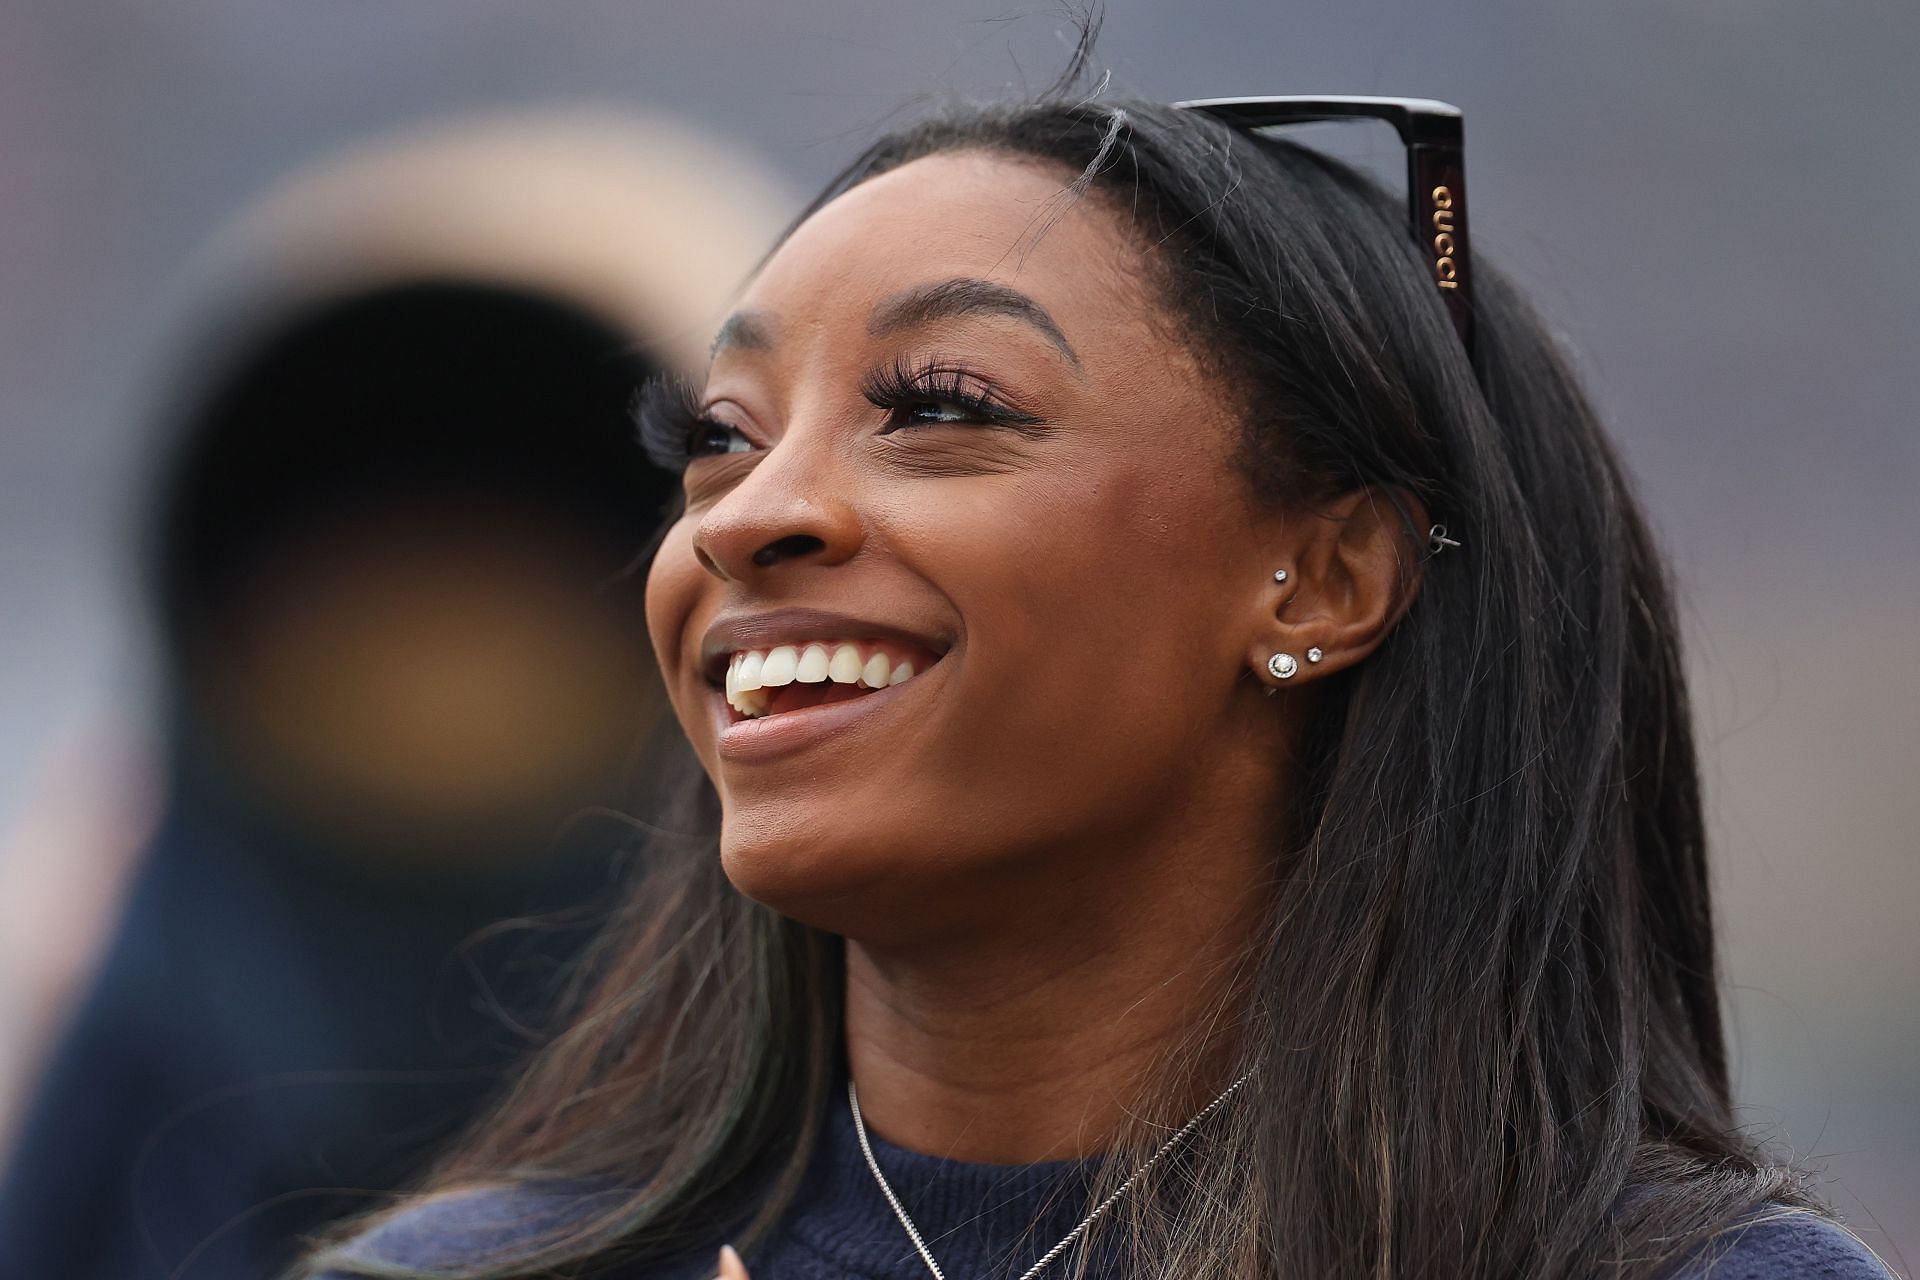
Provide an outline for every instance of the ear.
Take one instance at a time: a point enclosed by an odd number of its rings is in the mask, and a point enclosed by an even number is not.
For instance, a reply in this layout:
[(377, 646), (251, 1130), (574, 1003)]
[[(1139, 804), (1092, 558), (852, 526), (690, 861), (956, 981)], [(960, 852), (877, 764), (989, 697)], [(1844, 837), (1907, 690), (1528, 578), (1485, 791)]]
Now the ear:
[[(1287, 572), (1285, 582), (1269, 580), (1265, 606), (1247, 657), (1258, 678), (1269, 687), (1291, 687), (1358, 664), (1374, 651), (1410, 607), (1421, 583), (1423, 545), (1410, 530), (1426, 530), (1429, 518), (1422, 502), (1404, 488), (1377, 486), (1353, 490), (1304, 513), (1296, 508), (1284, 522), (1276, 520), (1270, 541), (1273, 569)], [(1291, 677), (1278, 677), (1269, 670), (1269, 660), (1277, 653), (1291, 654), (1297, 665)]]

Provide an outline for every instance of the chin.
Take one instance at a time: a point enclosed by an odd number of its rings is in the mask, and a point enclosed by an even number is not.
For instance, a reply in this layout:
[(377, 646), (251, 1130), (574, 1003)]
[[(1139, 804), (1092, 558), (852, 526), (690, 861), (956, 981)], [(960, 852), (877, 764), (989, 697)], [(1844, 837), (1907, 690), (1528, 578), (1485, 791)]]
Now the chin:
[(912, 941), (939, 929), (936, 907), (952, 898), (930, 873), (937, 867), (951, 868), (966, 861), (929, 848), (927, 829), (916, 824), (875, 826), (849, 824), (847, 815), (873, 811), (860, 803), (845, 802), (815, 806), (811, 814), (782, 805), (777, 815), (747, 810), (726, 815), (719, 849), (723, 872), (741, 894), (787, 917), (818, 929), (868, 942)]
[(856, 912), (878, 884), (899, 877), (901, 852), (912, 845), (892, 844), (889, 853), (868, 834), (839, 831), (829, 824), (809, 823), (788, 812), (770, 820), (756, 821), (752, 815), (727, 816), (720, 845), (722, 869), (740, 893), (783, 914), (820, 928), (835, 927), (821, 917)]

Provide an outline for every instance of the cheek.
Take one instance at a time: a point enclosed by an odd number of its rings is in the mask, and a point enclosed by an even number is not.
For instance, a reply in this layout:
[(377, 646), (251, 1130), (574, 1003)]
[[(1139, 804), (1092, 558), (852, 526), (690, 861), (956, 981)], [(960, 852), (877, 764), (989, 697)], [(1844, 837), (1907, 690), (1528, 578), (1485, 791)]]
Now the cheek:
[(967, 720), (958, 739), (987, 743), (964, 767), (1020, 780), (1018, 788), (1124, 804), (1124, 792), (1146, 778), (1180, 770), (1228, 707), (1240, 669), (1241, 639), (1230, 624), (1225, 564), (1208, 531), (1215, 522), (1205, 507), (1196, 508), (1165, 475), (1067, 475), (1009, 504), (996, 504), (994, 526), (962, 541), (947, 539), (939, 579), (950, 586), (959, 613), (967, 620), (966, 695), (954, 709)]
[(710, 577), (700, 566), (693, 553), (691, 526), (682, 519), (665, 536), (648, 573), (645, 596), (648, 629), (667, 689), (685, 724), (686, 714), (681, 708), (686, 689), (688, 656), (698, 639), (687, 633)]
[[(1064, 660), (1083, 661), (1081, 685), (1090, 687), (1109, 673), (1153, 673), (1152, 685), (1203, 673), (1213, 655), (1193, 648), (1220, 633), (1224, 614), (1220, 557), (1204, 495), (1188, 494), (1159, 477), (1109, 472), (1063, 477), (1064, 483), (1049, 483), (1007, 511), (995, 537), (979, 537), (963, 612), (1028, 635), (1030, 642)], [(992, 639), (990, 628), (981, 626), (983, 641)]]

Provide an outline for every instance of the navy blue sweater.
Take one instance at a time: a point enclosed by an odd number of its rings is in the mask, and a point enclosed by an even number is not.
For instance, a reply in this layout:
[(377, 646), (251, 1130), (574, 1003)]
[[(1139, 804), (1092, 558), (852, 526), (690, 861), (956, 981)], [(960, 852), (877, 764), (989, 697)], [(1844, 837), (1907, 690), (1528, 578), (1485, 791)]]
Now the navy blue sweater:
[[(1067, 1162), (1012, 1166), (957, 1162), (903, 1150), (875, 1137), (874, 1155), (950, 1280), (1013, 1280), (1079, 1222), (1090, 1167)], [(836, 1107), (804, 1188), (769, 1240), (745, 1256), (754, 1280), (927, 1280), (928, 1273), (866, 1167), (845, 1105)], [(585, 1193), (522, 1187), (425, 1203), (364, 1236), (353, 1247), (362, 1256), (425, 1270), (446, 1269), (542, 1232), (593, 1203)], [(1674, 1274), (1677, 1280), (1882, 1280), (1890, 1274), (1848, 1233), (1809, 1214), (1793, 1213), (1735, 1228)], [(715, 1252), (704, 1249), (681, 1265), (639, 1265), (621, 1273), (618, 1280), (710, 1280), (715, 1271)], [(1043, 1280), (1071, 1275), (1071, 1253), (1043, 1272)], [(342, 1273), (329, 1273), (321, 1280), (348, 1280)]]

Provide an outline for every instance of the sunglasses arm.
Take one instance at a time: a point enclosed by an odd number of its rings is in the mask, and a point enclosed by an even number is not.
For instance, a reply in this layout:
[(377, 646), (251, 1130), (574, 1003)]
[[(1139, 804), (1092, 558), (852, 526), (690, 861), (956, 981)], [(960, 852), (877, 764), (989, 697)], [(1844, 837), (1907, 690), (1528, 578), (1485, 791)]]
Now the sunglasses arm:
[(1293, 124), (1356, 119), (1378, 119), (1392, 125), (1407, 148), (1409, 217), (1413, 235), (1470, 358), (1474, 348), (1471, 276), (1464, 169), (1462, 112), (1451, 104), (1429, 99), (1379, 98), (1334, 95), (1219, 98), (1181, 101), (1175, 107), (1203, 110), (1245, 129)]

